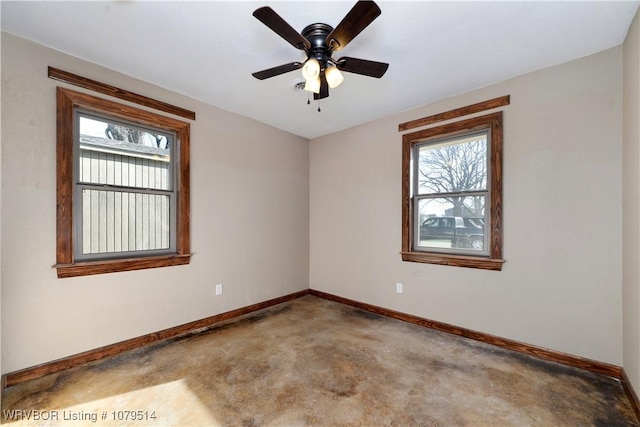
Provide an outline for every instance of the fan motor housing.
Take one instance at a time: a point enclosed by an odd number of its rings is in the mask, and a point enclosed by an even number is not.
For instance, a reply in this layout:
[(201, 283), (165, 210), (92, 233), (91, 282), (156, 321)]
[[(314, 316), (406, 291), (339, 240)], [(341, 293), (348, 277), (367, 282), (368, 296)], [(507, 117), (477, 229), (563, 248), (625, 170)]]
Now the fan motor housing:
[(314, 57), (321, 63), (321, 67), (324, 68), (331, 55), (332, 52), (326, 40), (327, 36), (333, 31), (333, 27), (327, 24), (321, 23), (315, 23), (309, 25), (302, 30), (301, 34), (310, 42), (311, 46), (308, 50), (308, 57)]

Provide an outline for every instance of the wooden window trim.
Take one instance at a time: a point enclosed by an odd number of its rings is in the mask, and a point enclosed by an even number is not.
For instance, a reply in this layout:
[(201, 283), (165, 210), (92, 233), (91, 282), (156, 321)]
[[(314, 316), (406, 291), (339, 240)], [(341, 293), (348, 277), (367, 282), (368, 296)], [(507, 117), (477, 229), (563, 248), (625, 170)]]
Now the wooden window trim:
[(135, 103), (189, 119), (196, 120), (196, 113), (176, 106), (122, 89), (84, 77), (52, 67), (48, 67), (48, 77), (52, 79), (77, 86), (110, 96), (116, 97), (131, 102)]
[(403, 123), (398, 126), (398, 131), (400, 132), (437, 123), (443, 121), (449, 120), (468, 115), (508, 105), (510, 104), (510, 95), (500, 97), (445, 112)]
[[(59, 278), (89, 275), (188, 264), (190, 259), (190, 124), (185, 122), (82, 93), (58, 87), (57, 92), (57, 221), (56, 260), (55, 266)], [(75, 107), (98, 113), (106, 113), (116, 118), (132, 121), (142, 125), (159, 127), (175, 133), (179, 144), (179, 164), (176, 171), (178, 175), (176, 206), (177, 221), (176, 238), (176, 253), (170, 255), (76, 262), (74, 258), (73, 237), (74, 228), (73, 219), (73, 170), (74, 166), (73, 141), (73, 114)]]
[[(402, 166), (402, 247), (401, 254), (403, 261), (476, 268), (492, 270), (501, 270), (504, 262), (502, 258), (502, 152), (503, 140), (502, 111), (491, 114), (431, 128), (403, 135)], [(465, 255), (445, 254), (434, 252), (415, 251), (413, 239), (413, 199), (411, 195), (411, 158), (414, 145), (432, 139), (461, 134), (490, 127), (492, 133), (490, 166), (491, 170), (491, 217), (489, 246), (489, 256), (485, 257)]]

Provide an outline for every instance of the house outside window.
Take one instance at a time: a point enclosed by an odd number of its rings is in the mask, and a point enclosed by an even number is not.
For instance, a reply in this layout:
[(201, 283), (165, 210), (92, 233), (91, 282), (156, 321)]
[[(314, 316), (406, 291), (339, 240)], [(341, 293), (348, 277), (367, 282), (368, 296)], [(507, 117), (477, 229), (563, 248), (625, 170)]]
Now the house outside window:
[(175, 251), (175, 198), (176, 194), (175, 177), (175, 155), (171, 154), (176, 135), (157, 129), (144, 128), (76, 110), (76, 132), (74, 138), (74, 148), (79, 161), (75, 170), (74, 216), (76, 220), (76, 232), (75, 259), (98, 259), (170, 253)]
[(406, 134), (403, 138), (403, 260), (419, 262), (492, 269), (502, 269), (502, 234), (501, 230), (502, 198), (501, 166), (502, 150), (502, 112)]
[(189, 124), (184, 122), (78, 92), (58, 88), (58, 205), (57, 268), (59, 277), (64, 277), (185, 264), (189, 262)]

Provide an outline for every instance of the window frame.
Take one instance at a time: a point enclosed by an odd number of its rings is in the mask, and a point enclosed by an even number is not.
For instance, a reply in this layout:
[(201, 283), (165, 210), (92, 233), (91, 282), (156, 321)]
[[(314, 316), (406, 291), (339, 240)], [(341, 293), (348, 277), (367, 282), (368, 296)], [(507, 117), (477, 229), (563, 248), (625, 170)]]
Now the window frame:
[[(455, 266), (495, 270), (501, 270), (503, 265), (502, 252), (503, 237), (502, 230), (502, 162), (503, 136), (502, 111), (490, 114), (459, 121), (406, 134), (403, 135), (402, 161), (402, 246), (401, 255), (403, 261)], [(490, 210), (489, 215), (490, 221), (488, 228), (489, 236), (485, 238), (489, 244), (488, 255), (482, 255), (447, 253), (421, 249), (417, 251), (415, 243), (416, 228), (419, 224), (414, 223), (414, 209), (415, 199), (412, 186), (415, 171), (414, 164), (415, 146), (429, 142), (463, 135), (482, 130), (488, 130), (491, 136), (488, 149), (489, 155), (488, 164), (489, 196)]]
[[(133, 123), (102, 114), (92, 112), (79, 108), (74, 108), (74, 154), (74, 175), (74, 201), (75, 231), (76, 241), (74, 247), (75, 259), (80, 262), (104, 259), (131, 258), (139, 256), (143, 257), (175, 253), (176, 249), (176, 203), (177, 189), (175, 171), (179, 164), (175, 149), (176, 134), (156, 127), (142, 126), (138, 123)], [(167, 182), (168, 188), (162, 189), (155, 187), (146, 188), (135, 184), (123, 185), (113, 183), (109, 184), (82, 180), (81, 166), (83, 154), (83, 146), (80, 122), (81, 118), (110, 123), (149, 133), (161, 134), (171, 141), (169, 148), (168, 177)], [(128, 193), (129, 197), (133, 194), (143, 196), (168, 196), (169, 220), (169, 235), (167, 240), (168, 244), (167, 248), (129, 250), (125, 251), (85, 252), (84, 247), (84, 234), (83, 201), (82, 196), (84, 190), (93, 191), (104, 191), (116, 193)], [(128, 155), (121, 154), (124, 158)]]
[[(57, 213), (56, 262), (55, 266), (59, 278), (116, 272), (188, 264), (191, 256), (190, 247), (190, 124), (185, 122), (140, 109), (65, 88), (57, 87), (56, 95), (57, 101)], [(175, 135), (175, 143), (176, 167), (174, 171), (176, 183), (175, 192), (176, 209), (175, 242), (175, 252), (159, 255), (123, 257), (119, 255), (106, 259), (76, 260), (74, 247), (76, 223), (74, 219), (75, 178), (74, 167), (76, 163), (74, 133), (76, 109), (112, 118), (146, 127), (156, 128)]]
[[(412, 171), (412, 194), (414, 194), (413, 216), (419, 218), (420, 203), (425, 200), (453, 197), (485, 197), (485, 206), (490, 207), (491, 196), (489, 187), (491, 176), (489, 164), (491, 156), (490, 152), (491, 128), (482, 128), (482, 129), (449, 136), (430, 138), (413, 144), (412, 158), (420, 160), (421, 149), (443, 145), (448, 145), (452, 142), (457, 145), (466, 143), (455, 140), (467, 139), (482, 135), (487, 141), (484, 151), (486, 172), (486, 185), (481, 189), (465, 190), (454, 192), (428, 192), (420, 193), (419, 188), (419, 167), (414, 167)], [(426, 246), (414, 245), (420, 248), (415, 250), (422, 252), (431, 252), (435, 251), (445, 253), (476, 256), (489, 256), (488, 231), (483, 235), (483, 251), (459, 247), (441, 248), (436, 249), (432, 246)], [(421, 223), (413, 227), (414, 233), (414, 243), (418, 243), (421, 230), (423, 224)], [(446, 219), (456, 221), (450, 225), (457, 229), (459, 220), (463, 226), (463, 219), (448, 217), (437, 217), (441, 222)], [(484, 209), (485, 213), (483, 217), (485, 223), (490, 223), (491, 209)]]

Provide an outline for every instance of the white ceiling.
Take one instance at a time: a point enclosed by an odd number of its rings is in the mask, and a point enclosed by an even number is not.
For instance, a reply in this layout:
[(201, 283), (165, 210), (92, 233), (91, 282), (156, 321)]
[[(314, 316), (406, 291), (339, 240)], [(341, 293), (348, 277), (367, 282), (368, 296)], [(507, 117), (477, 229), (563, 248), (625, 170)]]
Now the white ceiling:
[(345, 73), (345, 83), (330, 92), (330, 97), (321, 101), (322, 112), (317, 113), (317, 101), (308, 106), (306, 92), (296, 92), (292, 87), (301, 77), (299, 70), (261, 81), (251, 76), (252, 72), (303, 59), (302, 54), (252, 16), (252, 11), (267, 4), (299, 32), (308, 24), (320, 22), (336, 26), (356, 1), (185, 1), (169, 2), (122, 0), (109, 2), (1, 1), (1, 29), (72, 55), (310, 139), (500, 81), (620, 45), (638, 8), (639, 1), (500, 1), (442, 1), (377, 1), (383, 13), (344, 49), (333, 57), (348, 56), (390, 63), (389, 71), (380, 79)]

